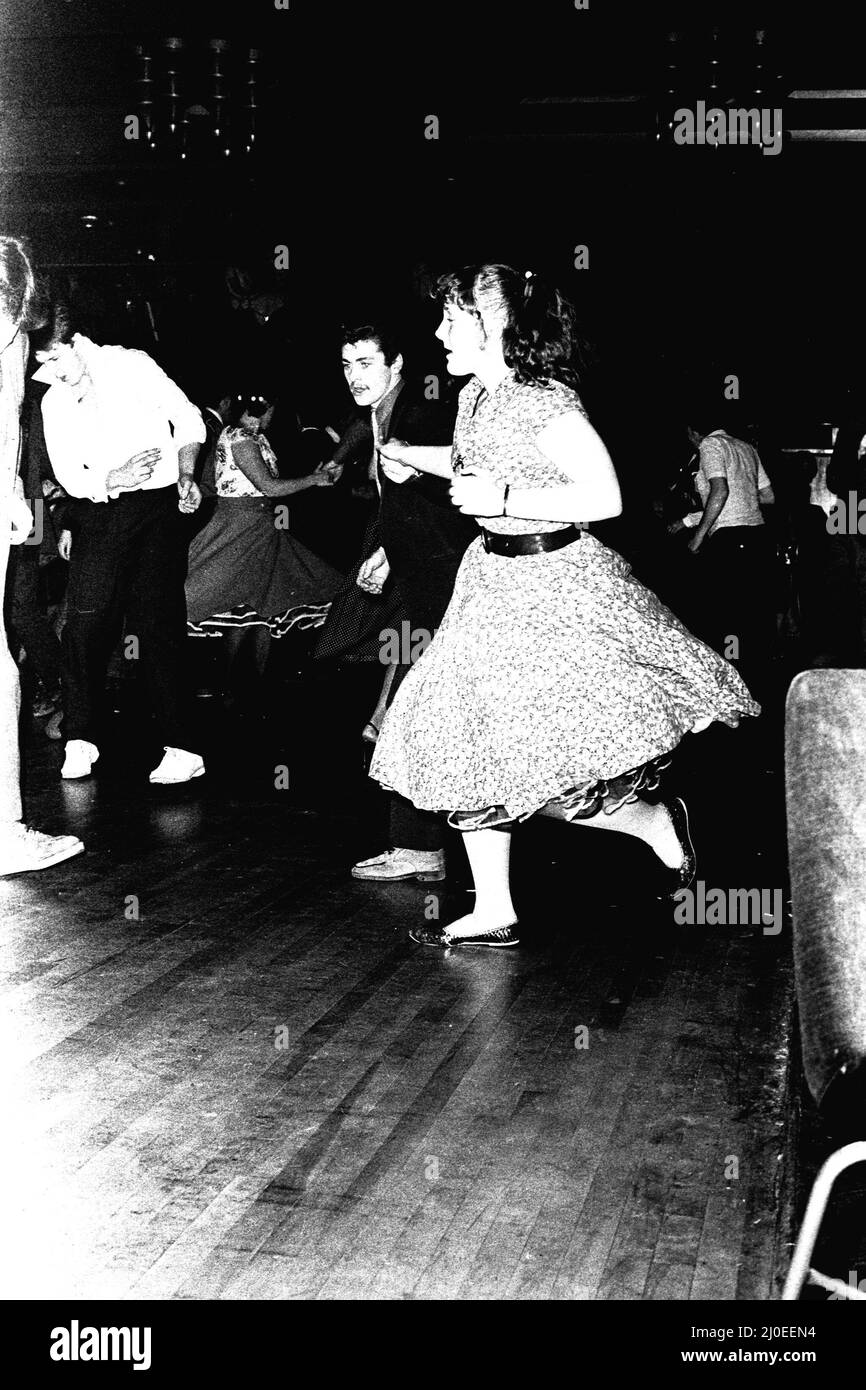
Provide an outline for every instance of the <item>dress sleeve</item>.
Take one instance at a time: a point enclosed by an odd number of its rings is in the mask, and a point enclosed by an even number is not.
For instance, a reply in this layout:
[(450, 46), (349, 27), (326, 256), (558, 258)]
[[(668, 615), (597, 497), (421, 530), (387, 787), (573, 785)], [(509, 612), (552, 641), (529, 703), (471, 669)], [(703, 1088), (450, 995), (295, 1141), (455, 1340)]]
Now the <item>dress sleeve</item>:
[(527, 386), (519, 398), (519, 413), (523, 427), (527, 435), (534, 439), (549, 425), (561, 417), (575, 411), (586, 415), (579, 397), (576, 392), (560, 383), (554, 383), (549, 386), (535, 385)]

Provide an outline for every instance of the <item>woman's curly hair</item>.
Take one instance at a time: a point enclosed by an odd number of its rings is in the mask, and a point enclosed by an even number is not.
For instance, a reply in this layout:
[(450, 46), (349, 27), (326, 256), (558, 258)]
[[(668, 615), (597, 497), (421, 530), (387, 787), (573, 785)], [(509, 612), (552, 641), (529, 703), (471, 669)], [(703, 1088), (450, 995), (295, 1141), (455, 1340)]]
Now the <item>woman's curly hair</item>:
[(436, 297), (444, 304), (453, 304), (477, 317), (485, 331), (492, 322), (501, 322), (503, 334), (503, 352), (506, 364), (519, 382), (545, 383), (555, 380), (576, 388), (583, 345), (577, 332), (573, 306), (558, 290), (531, 271), (521, 272), (501, 263), (468, 266), (439, 278)]
[(24, 239), (8, 236), (0, 236), (0, 302), (8, 316), (26, 333), (42, 325), (46, 318), (46, 306), (43, 293), (37, 283), (31, 262), (30, 248)]

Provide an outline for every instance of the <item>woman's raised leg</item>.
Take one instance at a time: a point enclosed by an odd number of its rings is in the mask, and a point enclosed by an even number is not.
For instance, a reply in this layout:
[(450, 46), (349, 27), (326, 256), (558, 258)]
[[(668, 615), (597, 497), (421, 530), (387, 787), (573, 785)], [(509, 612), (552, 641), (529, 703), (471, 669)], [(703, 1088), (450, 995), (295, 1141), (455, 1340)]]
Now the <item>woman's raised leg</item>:
[(694, 871), (694, 850), (691, 844), (686, 811), (683, 801), (651, 803), (638, 799), (632, 802), (627, 802), (612, 812), (601, 810), (589, 818), (569, 818), (560, 806), (553, 802), (542, 808), (539, 814), (601, 829), (612, 830), (639, 838), (652, 849), (661, 862), (670, 870), (679, 872), (691, 879)]

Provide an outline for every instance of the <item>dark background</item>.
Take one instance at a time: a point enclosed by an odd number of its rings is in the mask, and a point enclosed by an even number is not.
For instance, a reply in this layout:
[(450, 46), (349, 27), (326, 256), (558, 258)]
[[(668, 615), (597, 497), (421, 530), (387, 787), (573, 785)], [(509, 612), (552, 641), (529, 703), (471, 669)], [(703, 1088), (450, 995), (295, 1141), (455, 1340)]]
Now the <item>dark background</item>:
[[(293, 1), (286, 12), (263, 0), (228, 6), (71, 0), (6, 0), (3, 50), (0, 225), (30, 238), (36, 259), (67, 283), (95, 336), (146, 347), (199, 399), (275, 377), (306, 423), (324, 423), (346, 409), (335, 338), (340, 322), (388, 309), (404, 321), (410, 366), (442, 372), (429, 286), (439, 271), (476, 259), (501, 260), (553, 276), (573, 299), (598, 361), (586, 376), (586, 397), (626, 476), (666, 470), (682, 444), (681, 425), (696, 410), (757, 435), (768, 449), (821, 442), (863, 389), (864, 355), (861, 329), (863, 161), (866, 101), (856, 95), (866, 70), (851, 8), (628, 5), (594, 0), (581, 12), (568, 0), (530, 5), (331, 5)], [(675, 147), (666, 124), (674, 107), (703, 98), (710, 104), (782, 105), (786, 140), (775, 158), (755, 148)], [(124, 116), (141, 109), (139, 44), (151, 55), (158, 121), (165, 117), (165, 38), (182, 37), (181, 109), (192, 107), (186, 160), (162, 130), (154, 150), (124, 139)], [(208, 39), (226, 38), (226, 136), (212, 140)], [(257, 130), (253, 154), (244, 150), (246, 54), (256, 47)], [(260, 323), (245, 302), (261, 292), (282, 296)], [(738, 409), (725, 408), (725, 375), (739, 377)], [(246, 289), (231, 298), (226, 268), (243, 271)], [(589, 270), (574, 271), (574, 246), (589, 247)], [(277, 245), (289, 247), (290, 270), (273, 268)], [(425, 140), (425, 118), (438, 117), (439, 140)], [(834, 99), (793, 95), (838, 90), (850, 93)]]

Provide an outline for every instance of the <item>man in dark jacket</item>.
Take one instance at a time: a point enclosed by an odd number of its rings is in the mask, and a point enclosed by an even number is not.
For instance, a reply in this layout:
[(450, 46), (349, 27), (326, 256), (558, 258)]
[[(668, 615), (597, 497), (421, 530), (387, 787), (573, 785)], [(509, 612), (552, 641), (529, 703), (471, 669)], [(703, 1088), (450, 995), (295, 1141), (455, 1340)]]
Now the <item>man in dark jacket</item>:
[[(384, 664), (396, 660), (397, 667), (390, 693), (391, 698), (412, 662), (419, 657), (441, 622), (452, 593), (457, 570), (468, 543), (477, 535), (477, 524), (451, 506), (448, 481), (424, 473), (396, 483), (381, 470), (376, 445), (394, 437), (419, 445), (446, 445), (453, 439), (454, 412), (404, 381), (402, 356), (394, 338), (383, 325), (367, 324), (343, 331), (342, 369), (359, 413), (352, 431), (355, 455), (365, 455), (371, 480), (375, 482), (380, 499), (376, 524), (368, 541), (369, 554), (358, 572), (356, 584), (367, 594), (380, 594), (389, 575), (399, 595), (405, 617), (397, 630), (382, 629), (381, 658)], [(352, 875), (358, 879), (438, 881), (445, 877), (444, 821), (437, 815), (419, 810), (395, 794), (390, 805), (390, 849), (353, 867)]]

